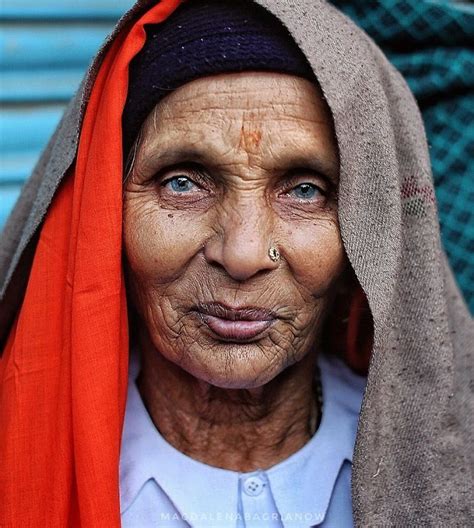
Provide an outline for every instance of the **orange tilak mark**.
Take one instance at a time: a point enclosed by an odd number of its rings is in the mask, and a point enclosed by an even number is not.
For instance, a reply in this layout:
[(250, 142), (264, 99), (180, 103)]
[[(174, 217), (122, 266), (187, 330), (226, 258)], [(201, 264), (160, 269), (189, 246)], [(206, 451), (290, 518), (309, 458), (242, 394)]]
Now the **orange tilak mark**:
[(255, 150), (259, 145), (261, 141), (262, 137), (262, 132), (257, 129), (251, 129), (243, 124), (241, 128), (241, 131), (239, 144), (239, 148), (243, 148), (246, 150)]

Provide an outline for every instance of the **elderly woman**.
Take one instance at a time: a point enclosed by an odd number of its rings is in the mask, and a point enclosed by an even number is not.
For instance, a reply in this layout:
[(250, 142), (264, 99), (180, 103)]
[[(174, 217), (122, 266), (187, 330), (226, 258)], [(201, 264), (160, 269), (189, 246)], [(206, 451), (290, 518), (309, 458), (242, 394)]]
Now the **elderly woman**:
[(5, 345), (0, 365), (0, 526), (149, 527), (153, 526), (304, 527), (472, 525), (472, 326), (441, 251), (428, 156), (420, 116), (408, 88), (370, 39), (325, 2), (242, 1), (138, 1), (99, 54), (27, 186), (5, 230), (0, 266), (3, 290), (0, 316)]

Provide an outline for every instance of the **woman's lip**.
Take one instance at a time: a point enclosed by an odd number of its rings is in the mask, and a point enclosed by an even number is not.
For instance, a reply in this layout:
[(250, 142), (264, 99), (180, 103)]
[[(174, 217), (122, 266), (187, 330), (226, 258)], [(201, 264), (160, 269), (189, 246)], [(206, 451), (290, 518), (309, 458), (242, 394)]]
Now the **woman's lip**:
[(232, 320), (214, 316), (200, 312), (201, 318), (206, 325), (217, 335), (223, 338), (231, 340), (245, 340), (253, 338), (257, 336), (272, 324), (275, 320), (274, 318), (263, 320)]
[(239, 307), (233, 307), (220, 302), (212, 301), (214, 302), (200, 302), (195, 308), (201, 319), (211, 330), (216, 335), (224, 339), (237, 341), (251, 339), (256, 337), (275, 322), (277, 316), (273, 311), (266, 308), (248, 305)]
[(277, 318), (276, 314), (271, 309), (248, 305), (240, 307), (233, 307), (223, 303), (213, 301), (215, 302), (200, 302), (194, 307), (198, 312), (221, 319), (233, 321), (268, 321)]

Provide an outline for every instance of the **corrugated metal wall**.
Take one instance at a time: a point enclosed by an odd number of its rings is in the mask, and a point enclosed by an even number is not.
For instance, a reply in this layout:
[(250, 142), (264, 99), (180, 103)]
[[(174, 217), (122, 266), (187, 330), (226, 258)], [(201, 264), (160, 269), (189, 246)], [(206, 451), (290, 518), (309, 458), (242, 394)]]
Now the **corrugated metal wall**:
[(19, 193), (21, 186), (30, 173), (48, 139), (58, 122), (65, 105), (77, 88), (85, 70), (106, 35), (112, 28), (119, 17), (133, 4), (133, 0), (0, 0), (0, 226), (0, 230)]

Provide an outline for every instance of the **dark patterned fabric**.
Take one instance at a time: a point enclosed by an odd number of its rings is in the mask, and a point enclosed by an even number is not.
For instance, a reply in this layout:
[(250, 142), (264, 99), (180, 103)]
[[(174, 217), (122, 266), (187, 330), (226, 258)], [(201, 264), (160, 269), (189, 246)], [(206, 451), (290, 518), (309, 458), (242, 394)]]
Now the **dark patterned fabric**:
[(368, 1), (364, 0), (333, 0), (333, 4), (344, 12), (373, 37), (399, 71), (403, 74), (415, 95), (422, 111), (429, 143), (439, 212), (442, 240), (456, 278), (472, 313), (474, 313), (474, 6), (445, 1), (395, 0)]
[(161, 99), (180, 86), (197, 78), (219, 73), (258, 70), (278, 71), (304, 77), (312, 81), (316, 80), (310, 65), (286, 29), (258, 5), (248, 2), (242, 10), (242, 0), (238, 5), (232, 0), (208, 0), (200, 3), (186, 3), (179, 7), (174, 16), (163, 23), (146, 26), (147, 40), (143, 48), (131, 62), (128, 98), (123, 112), (124, 152), (128, 152), (146, 116)]

